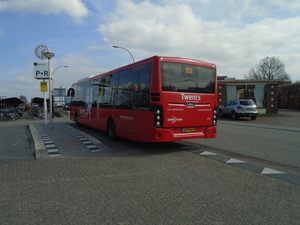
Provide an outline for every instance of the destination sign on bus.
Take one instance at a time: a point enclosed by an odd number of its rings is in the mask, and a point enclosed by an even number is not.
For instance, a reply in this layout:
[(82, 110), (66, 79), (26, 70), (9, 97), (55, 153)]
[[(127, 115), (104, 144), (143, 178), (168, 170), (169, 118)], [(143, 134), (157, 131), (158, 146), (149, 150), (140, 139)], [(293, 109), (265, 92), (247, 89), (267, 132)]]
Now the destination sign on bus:
[(182, 76), (192, 78), (197, 78), (198, 76), (198, 71), (197, 67), (196, 67), (192, 65), (183, 64), (181, 68), (181, 70)]
[(193, 68), (191, 67), (186, 67), (186, 69), (185, 70), (187, 74), (193, 74)]

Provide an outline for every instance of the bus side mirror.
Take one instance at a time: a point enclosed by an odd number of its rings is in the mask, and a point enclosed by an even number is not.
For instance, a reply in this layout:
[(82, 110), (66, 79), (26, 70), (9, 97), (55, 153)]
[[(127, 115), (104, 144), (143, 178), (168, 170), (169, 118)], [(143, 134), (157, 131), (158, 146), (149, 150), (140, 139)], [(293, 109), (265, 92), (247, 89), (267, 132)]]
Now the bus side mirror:
[(74, 97), (75, 93), (75, 90), (73, 88), (69, 88), (71, 89), (68, 89), (67, 94), (68, 97)]

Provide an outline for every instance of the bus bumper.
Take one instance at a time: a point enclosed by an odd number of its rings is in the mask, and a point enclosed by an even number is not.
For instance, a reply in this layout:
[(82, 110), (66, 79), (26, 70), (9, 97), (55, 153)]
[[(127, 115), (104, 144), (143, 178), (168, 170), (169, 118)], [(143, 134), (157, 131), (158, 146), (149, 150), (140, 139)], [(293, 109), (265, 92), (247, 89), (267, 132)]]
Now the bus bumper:
[(181, 132), (181, 128), (157, 129), (156, 131), (155, 140), (152, 141), (157, 142), (169, 142), (175, 140), (189, 139), (206, 138), (216, 138), (217, 127), (213, 126), (215, 127), (198, 127), (196, 131), (197, 132), (189, 132), (185, 133)]

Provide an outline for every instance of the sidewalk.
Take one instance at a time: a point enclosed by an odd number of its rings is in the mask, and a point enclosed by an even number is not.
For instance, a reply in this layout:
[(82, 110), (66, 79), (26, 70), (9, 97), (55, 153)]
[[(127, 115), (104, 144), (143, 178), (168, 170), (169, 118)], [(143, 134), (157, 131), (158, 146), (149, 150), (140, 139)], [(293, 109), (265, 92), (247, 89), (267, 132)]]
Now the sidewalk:
[(51, 124), (46, 125), (44, 124), (29, 124), (29, 130), (32, 137), (35, 156), (36, 160), (52, 157), (67, 157), (83, 155), (88, 155), (94, 152), (98, 152), (102, 150), (111, 150), (104, 145), (98, 140), (87, 134), (79, 131), (66, 124), (62, 123), (53, 123), (53, 129), (51, 129)]
[(59, 117), (53, 119), (53, 129), (52, 131), (50, 122), (45, 126), (44, 120), (22, 119), (11, 122), (0, 122), (0, 129), (1, 140), (0, 151), (0, 164), (13, 162), (38, 160), (57, 157), (67, 157), (83, 155), (89, 155), (95, 152), (111, 150), (98, 140), (87, 134), (79, 131), (66, 124), (68, 122), (70, 122), (69, 117)]

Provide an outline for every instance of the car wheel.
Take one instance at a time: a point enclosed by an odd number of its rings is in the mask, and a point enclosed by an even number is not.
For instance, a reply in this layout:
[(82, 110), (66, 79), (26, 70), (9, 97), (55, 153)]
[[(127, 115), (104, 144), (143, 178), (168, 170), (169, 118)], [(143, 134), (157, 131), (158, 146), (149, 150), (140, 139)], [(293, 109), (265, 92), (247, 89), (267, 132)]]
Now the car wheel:
[(219, 116), (222, 117), (224, 116), (222, 110), (219, 111)]
[(257, 117), (256, 116), (252, 116), (251, 119), (252, 120), (256, 120)]
[(231, 118), (234, 120), (238, 119), (237, 118), (235, 111), (233, 111), (231, 115)]
[(107, 128), (107, 133), (110, 140), (115, 141), (116, 139), (116, 134), (114, 121), (111, 119), (108, 121)]

